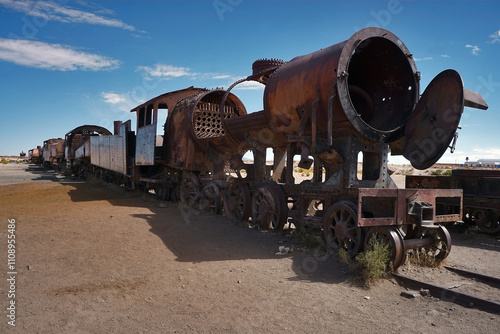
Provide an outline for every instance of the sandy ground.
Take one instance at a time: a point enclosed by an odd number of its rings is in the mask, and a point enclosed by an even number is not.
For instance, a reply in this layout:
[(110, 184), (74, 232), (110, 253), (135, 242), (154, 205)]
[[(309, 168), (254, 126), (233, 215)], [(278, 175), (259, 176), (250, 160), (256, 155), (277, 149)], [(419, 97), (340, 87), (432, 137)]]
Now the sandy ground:
[[(33, 166), (9, 164), (0, 166), (0, 240), (3, 259), (0, 288), (0, 304), (3, 310), (0, 332), (37, 333), (366, 333), (498, 333), (500, 316), (431, 297), (405, 298), (399, 295), (406, 290), (391, 277), (368, 289), (354, 283), (347, 267), (332, 256), (325, 256), (316, 250), (303, 250), (296, 243), (293, 254), (276, 255), (279, 245), (291, 246), (293, 242), (288, 236), (251, 229), (245, 224), (232, 223), (223, 217), (212, 216), (171, 203), (164, 204), (145, 196), (126, 192), (109, 185), (84, 183), (60, 178)], [(475, 230), (464, 233), (459, 229), (452, 234), (454, 245), (447, 264), (500, 277), (500, 241)], [(466, 289), (500, 302), (500, 290), (487, 286), (479, 286), (443, 269), (407, 267), (402, 268), (401, 273), (448, 286), (463, 284), (459, 289)], [(7, 262), (8, 219), (15, 219), (15, 297), (10, 299)], [(15, 300), (15, 327), (10, 326), (7, 307)]]

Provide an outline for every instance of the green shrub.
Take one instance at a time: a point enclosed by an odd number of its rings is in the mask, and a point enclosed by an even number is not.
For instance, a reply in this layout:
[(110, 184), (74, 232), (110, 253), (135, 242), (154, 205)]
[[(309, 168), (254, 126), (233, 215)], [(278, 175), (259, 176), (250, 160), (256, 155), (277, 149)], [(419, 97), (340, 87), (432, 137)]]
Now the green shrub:
[(379, 240), (375, 237), (370, 239), (370, 240), (365, 251), (358, 254), (355, 258), (359, 266), (359, 274), (361, 279), (365, 284), (367, 286), (371, 285), (377, 282), (382, 278), (386, 276), (387, 271), (390, 267), (390, 258), (389, 245), (385, 242)]
[(448, 175), (446, 176), (452, 175), (452, 169), (450, 169), (446, 170), (446, 171), (441, 174), (443, 175)]
[(364, 252), (360, 253), (355, 256), (355, 262), (350, 259), (346, 249), (340, 249), (338, 253), (339, 259), (342, 262), (348, 264), (350, 269), (355, 271), (359, 279), (368, 287), (376, 283), (386, 276), (387, 271), (391, 269), (389, 244), (380, 240), (375, 235), (370, 240)]
[(321, 232), (313, 230), (307, 228), (301, 225), (292, 231), (292, 235), (294, 240), (308, 248), (325, 247), (325, 242)]
[(2, 158), (0, 162), (3, 164), (7, 164), (10, 162), (4, 158)]

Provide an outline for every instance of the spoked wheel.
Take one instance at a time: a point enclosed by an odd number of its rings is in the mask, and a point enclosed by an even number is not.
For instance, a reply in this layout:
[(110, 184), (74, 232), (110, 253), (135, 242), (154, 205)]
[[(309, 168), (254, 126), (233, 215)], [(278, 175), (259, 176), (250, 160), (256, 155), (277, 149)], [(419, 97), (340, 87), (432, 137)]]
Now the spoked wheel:
[(250, 215), (251, 200), (250, 191), (247, 184), (243, 183), (232, 184), (229, 188), (227, 188), (224, 194), (224, 206), (225, 214), (229, 219), (239, 221), (247, 220)]
[(191, 206), (196, 206), (199, 198), (200, 192), (199, 194), (200, 185), (198, 177), (192, 173), (187, 173), (183, 178), (181, 182), (180, 189), (180, 197), (181, 203)]
[(164, 201), (169, 198), (169, 189), (166, 185), (162, 183), (159, 183), (155, 185), (155, 192), (156, 198), (162, 201)]
[(405, 253), (404, 246), (403, 238), (400, 232), (393, 227), (373, 227), (367, 232), (364, 243), (364, 249), (367, 250), (369, 249), (370, 240), (373, 238), (381, 242), (388, 244), (389, 248), (390, 256), (390, 260), (392, 263), (392, 269), (394, 270), (398, 268), (403, 262)]
[(287, 205), (285, 197), (279, 185), (274, 182), (265, 182), (258, 186), (252, 197), (252, 222), (266, 229), (275, 230), (281, 230), (285, 225), (287, 218)]
[(201, 192), (201, 196), (199, 202), (199, 206), (200, 210), (210, 212), (216, 214), (220, 214), (222, 207), (222, 200), (219, 187), (215, 182), (211, 182), (204, 186)]
[(357, 208), (352, 202), (344, 201), (336, 203), (328, 209), (323, 221), (324, 235), (327, 245), (334, 250), (341, 248), (345, 249), (350, 257), (353, 257), (360, 249), (362, 241), (362, 232), (357, 223)]
[[(490, 210), (486, 212), (480, 211), (484, 214), (480, 215), (476, 213), (474, 217), (477, 225), (481, 230), (487, 233), (492, 234), (499, 234), (500, 232), (500, 226), (499, 215), (494, 212)], [(478, 218), (475, 218), (477, 214)]]
[(423, 248), (423, 252), (428, 256), (440, 261), (444, 260), (449, 254), (451, 250), (452, 244), (451, 237), (447, 229), (443, 226), (439, 226), (438, 228), (432, 228), (422, 229), (419, 234), (420, 238), (431, 238), (434, 242), (429, 246)]

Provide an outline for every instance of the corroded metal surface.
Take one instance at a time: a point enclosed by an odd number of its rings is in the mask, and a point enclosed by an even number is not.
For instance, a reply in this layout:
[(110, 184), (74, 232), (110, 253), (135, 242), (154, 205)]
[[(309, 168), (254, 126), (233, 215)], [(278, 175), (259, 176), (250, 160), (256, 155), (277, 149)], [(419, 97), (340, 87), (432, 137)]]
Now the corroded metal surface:
[(127, 136), (130, 130), (130, 121), (127, 121), (120, 126), (119, 133), (111, 136), (94, 136), (90, 138), (90, 152), (95, 154), (88, 154), (91, 158), (91, 164), (103, 168), (107, 170), (116, 172), (122, 175), (127, 175)]
[(408, 159), (415, 168), (420, 169), (425, 169), (430, 167), (437, 162), (447, 149), (457, 130), (460, 121), (464, 106), (464, 90), (462, 80), (459, 74), (453, 70), (445, 70), (435, 77), (426, 89), (421, 98), (417, 106), (409, 119), (405, 129), (406, 139), (405, 145), (403, 151), (403, 156)]
[(44, 141), (42, 152), (44, 163), (49, 165), (53, 164), (57, 164), (58, 162), (63, 160), (64, 156), (64, 139), (60, 138), (47, 139), (49, 140)]
[(487, 233), (495, 234), (500, 233), (500, 171), (492, 170), (471, 170), (460, 169), (452, 171), (452, 176), (438, 175), (406, 175), (406, 187), (418, 189), (452, 189), (454, 188), (463, 190), (463, 213), (461, 220), (469, 224), (475, 224)]
[[(398, 37), (384, 29), (372, 27), (360, 30), (345, 41), (290, 60), (260, 59), (253, 63), (251, 74), (235, 82), (226, 89), (211, 90), (192, 87), (162, 94), (132, 109), (137, 118), (136, 132), (128, 128), (122, 133), (96, 132), (91, 147), (83, 146), (89, 135), (76, 129), (66, 135), (67, 161), (73, 161), (75, 149), (84, 157), (90, 154), (93, 167), (100, 167), (99, 173), (113, 171), (111, 177), (131, 187), (155, 191), (158, 199), (180, 198), (182, 202), (216, 213), (224, 209), (225, 215), (236, 220), (252, 219), (254, 223), (269, 229), (279, 229), (286, 226), (323, 228), (329, 246), (346, 248), (351, 256), (363, 249), (364, 237), (381, 233), (394, 249), (392, 261), (397, 265), (402, 261), (404, 250), (414, 247), (428, 248), (439, 258), (446, 257), (451, 247), (450, 235), (438, 224), (460, 220), (462, 215), (462, 190), (399, 189), (391, 178), (388, 163), (389, 155), (404, 155), (417, 168), (426, 168), (438, 160), (451, 144), (453, 151), (458, 137), (457, 129), (464, 106), (485, 109), (487, 105), (480, 94), (464, 89), (460, 75), (452, 70), (444, 71), (435, 78), (420, 97), (420, 76), (411, 53)], [(247, 113), (244, 103), (230, 91), (238, 85), (252, 80), (264, 85), (263, 110)], [(157, 132), (160, 110), (167, 113), (163, 134)], [(297, 181), (293, 171), (303, 172), (306, 179)], [(491, 215), (478, 212), (475, 219), (479, 221)], [(412, 232), (402, 234), (403, 228)]]

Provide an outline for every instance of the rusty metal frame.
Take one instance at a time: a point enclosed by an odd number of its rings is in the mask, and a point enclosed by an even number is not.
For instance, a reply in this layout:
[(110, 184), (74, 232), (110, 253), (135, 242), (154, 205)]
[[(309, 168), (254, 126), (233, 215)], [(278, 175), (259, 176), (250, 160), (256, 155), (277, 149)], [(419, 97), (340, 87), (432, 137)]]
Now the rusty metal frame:
[[(441, 223), (460, 221), (462, 216), (462, 206), (463, 198), (461, 189), (391, 189), (369, 188), (360, 188), (358, 198), (358, 222), (359, 226), (380, 226), (384, 225), (391, 226), (398, 226), (412, 223), (407, 220), (407, 204), (410, 202), (421, 201), (431, 203), (433, 208), (433, 221), (438, 224)], [(395, 202), (395, 211), (393, 217), (385, 217), (371, 218), (363, 217), (363, 198), (394, 198)], [(436, 198), (460, 198), (460, 213), (441, 215), (436, 214)]]

